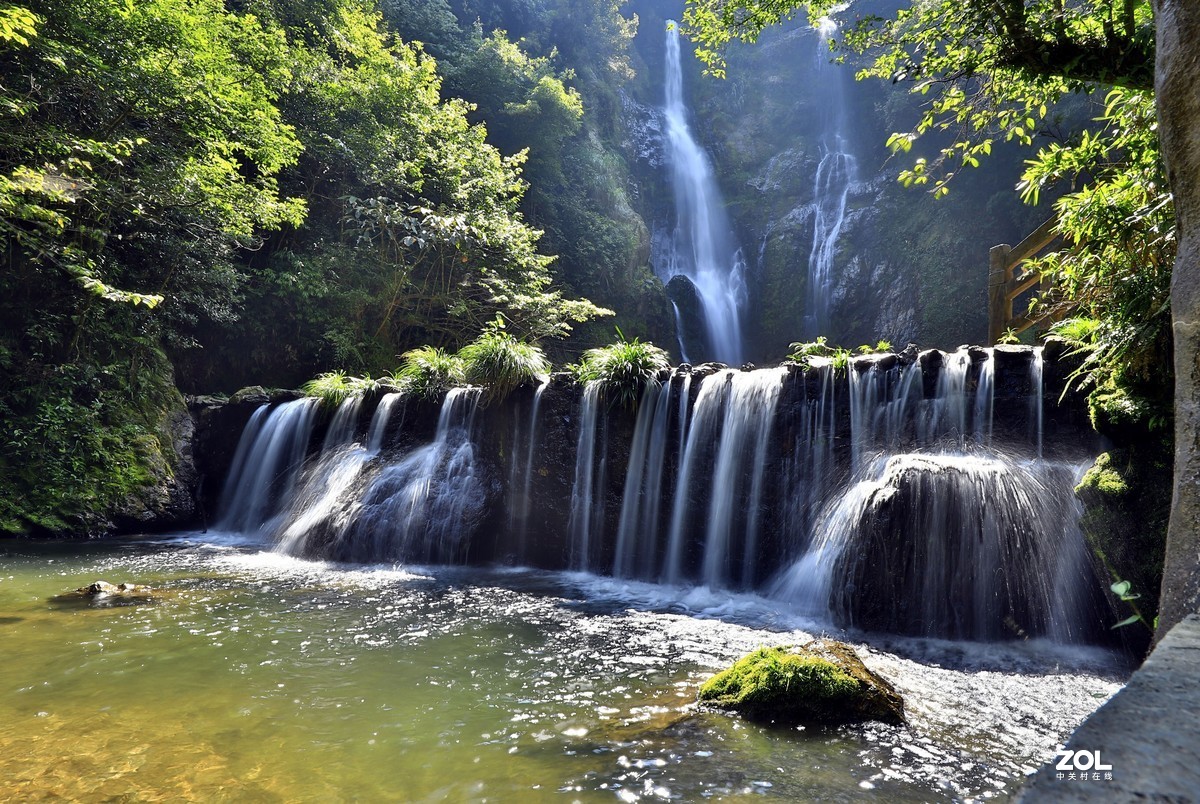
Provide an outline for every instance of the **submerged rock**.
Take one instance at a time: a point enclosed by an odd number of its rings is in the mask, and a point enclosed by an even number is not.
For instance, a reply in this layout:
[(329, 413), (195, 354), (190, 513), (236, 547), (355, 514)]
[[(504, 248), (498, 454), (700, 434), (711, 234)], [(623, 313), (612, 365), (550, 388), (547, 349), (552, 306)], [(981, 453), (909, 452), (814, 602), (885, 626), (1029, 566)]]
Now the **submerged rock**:
[(89, 585), (75, 589), (71, 592), (53, 598), (54, 602), (67, 603), (84, 603), (95, 606), (118, 605), (130, 605), (152, 602), (155, 598), (155, 590), (147, 586), (129, 583), (113, 584), (103, 580), (97, 580)]
[(872, 720), (901, 725), (905, 720), (903, 700), (890, 683), (867, 668), (849, 645), (831, 641), (817, 641), (800, 648), (779, 647), (758, 649), (704, 683), (698, 693), (701, 703), (738, 712), (749, 719), (789, 724), (805, 723), (834, 724)]

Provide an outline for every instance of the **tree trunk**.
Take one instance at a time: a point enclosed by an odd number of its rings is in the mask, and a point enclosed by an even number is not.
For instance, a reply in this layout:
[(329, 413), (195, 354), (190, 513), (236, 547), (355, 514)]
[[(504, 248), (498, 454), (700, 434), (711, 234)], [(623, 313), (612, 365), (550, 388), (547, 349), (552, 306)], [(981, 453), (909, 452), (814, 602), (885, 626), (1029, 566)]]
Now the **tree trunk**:
[(1176, 457), (1172, 507), (1167, 542), (1158, 631), (1160, 637), (1188, 614), (1200, 609), (1200, 47), (1200, 0), (1155, 0), (1157, 37), (1156, 90), (1161, 146), (1176, 204), (1178, 255), (1172, 278), (1172, 300), (1174, 340)]

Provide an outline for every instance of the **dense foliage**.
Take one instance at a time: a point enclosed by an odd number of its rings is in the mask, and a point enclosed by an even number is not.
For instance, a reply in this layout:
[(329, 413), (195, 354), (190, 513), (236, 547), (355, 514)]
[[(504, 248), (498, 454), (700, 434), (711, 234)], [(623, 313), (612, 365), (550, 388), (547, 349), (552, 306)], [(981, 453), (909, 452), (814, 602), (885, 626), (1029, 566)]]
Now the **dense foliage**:
[[(899, 176), (904, 185), (928, 187), (935, 197), (945, 195), (958, 172), (979, 165), (998, 140), (1040, 145), (1018, 185), (1027, 201), (1035, 204), (1046, 190), (1068, 189), (1055, 205), (1064, 248), (1031, 267), (1042, 272), (1050, 288), (1036, 304), (1035, 313), (1073, 314), (1093, 323), (1070, 331), (1088, 334), (1075, 345), (1090, 353), (1085, 371), (1092, 385), (1155, 384), (1161, 388), (1169, 341), (1169, 273), (1174, 254), (1173, 211), (1158, 150), (1152, 95), (1154, 30), (1149, 2), (1100, 0), (1067, 6), (1052, 0), (1029, 3), (939, 3), (906, 5), (889, 17), (870, 15), (858, 18), (834, 47), (842, 53), (867, 57), (858, 77), (907, 82), (925, 102), (912, 129), (892, 134), (888, 143), (893, 152), (910, 152), (923, 135), (937, 143), (935, 154), (918, 156)], [(735, 39), (753, 41), (767, 28), (805, 11), (813, 18), (839, 10), (830, 1), (805, 4), (788, 0), (690, 0), (684, 20), (701, 57), (713, 70), (721, 71), (722, 49)], [(1057, 126), (1055, 105), (1069, 93), (1091, 94), (1110, 87), (1102, 115), (1077, 135), (1067, 135)]]
[[(291, 385), (320, 367), (380, 371), (416, 342), (461, 343), (500, 313), (522, 338), (562, 337), (576, 324), (607, 311), (556, 289), (552, 257), (538, 245), (541, 235), (522, 215), (524, 152), (503, 154), (463, 100), (443, 100), (437, 66), (419, 47), (396, 39), (370, 0), (250, 0), (234, 4), (197, 0), (155, 0), (134, 4), (89, 0), (73, 5), (36, 2), (0, 8), (0, 234), (5, 252), (0, 303), (0, 411), (7, 426), (0, 449), (2, 525), (7, 530), (90, 528), (69, 518), (90, 510), (112, 510), (173, 453), (163, 423), (180, 404), (171, 364), (186, 388), (214, 388), (249, 381)], [(544, 132), (558, 148), (580, 115), (579, 101), (535, 60), (528, 65), (536, 79), (526, 111), (561, 101), (568, 111), (560, 128)], [(28, 492), (41, 480), (46, 494)]]

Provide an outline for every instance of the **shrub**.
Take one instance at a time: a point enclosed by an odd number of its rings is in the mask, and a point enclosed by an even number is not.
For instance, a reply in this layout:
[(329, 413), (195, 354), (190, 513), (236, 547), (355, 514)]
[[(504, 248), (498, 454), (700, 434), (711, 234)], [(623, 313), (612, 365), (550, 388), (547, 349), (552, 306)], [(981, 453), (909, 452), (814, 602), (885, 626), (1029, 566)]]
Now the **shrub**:
[(550, 369), (550, 364), (540, 348), (531, 344), (522, 342), (494, 326), (487, 330), (478, 338), (460, 350), (458, 356), (463, 364), (463, 372), (467, 382), (486, 387), (489, 398), (502, 398), (520, 385), (545, 379)]
[(398, 390), (421, 398), (430, 399), (439, 396), (452, 388), (466, 383), (464, 360), (460, 356), (450, 354), (438, 347), (424, 346), (408, 351), (402, 355), (403, 365), (389, 377)]
[(379, 383), (368, 375), (361, 377), (349, 376), (339, 370), (322, 374), (304, 384), (301, 389), (307, 396), (319, 398), (323, 405), (333, 408), (340, 406), (347, 398), (364, 394), (378, 387)]
[(851, 352), (847, 349), (830, 345), (825, 336), (819, 336), (816, 340), (809, 342), (795, 342), (790, 345), (791, 352), (788, 358), (807, 368), (814, 368), (827, 363), (838, 373), (844, 373), (849, 364)]
[(662, 370), (669, 367), (669, 360), (665, 351), (648, 342), (643, 343), (639, 339), (627, 340), (622, 338), (612, 345), (591, 349), (584, 353), (579, 363), (569, 367), (579, 382), (585, 383), (594, 381), (602, 384), (602, 392), (608, 399), (631, 407), (636, 404), (643, 389), (650, 383), (657, 383), (657, 374)]

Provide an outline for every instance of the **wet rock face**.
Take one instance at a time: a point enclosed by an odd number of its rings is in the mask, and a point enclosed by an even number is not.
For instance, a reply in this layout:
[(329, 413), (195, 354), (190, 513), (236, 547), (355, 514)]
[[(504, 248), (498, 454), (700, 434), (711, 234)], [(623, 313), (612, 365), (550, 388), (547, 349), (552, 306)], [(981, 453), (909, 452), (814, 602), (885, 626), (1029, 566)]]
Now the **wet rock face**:
[(862, 500), (845, 508), (845, 524), (861, 536), (842, 557), (837, 577), (846, 579), (834, 592), (834, 608), (842, 624), (868, 630), (958, 639), (989, 640), (1050, 636), (1067, 641), (1085, 641), (1099, 636), (1089, 624), (1104, 623), (1103, 601), (1088, 591), (1101, 589), (1077, 535), (1077, 511), (1071, 493), (1074, 477), (1065, 467), (1045, 466), (1026, 474), (1012, 473), (1006, 463), (987, 459), (916, 454), (892, 457), (880, 480), (862, 481), (846, 500)]
[(191, 523), (195, 517), (198, 476), (194, 460), (194, 422), (182, 399), (177, 397), (176, 402), (162, 411), (156, 439), (148, 440), (143, 453), (149, 480), (142, 487), (128, 494), (109, 514), (112, 522), (104, 528), (122, 532), (162, 531)]
[(704, 683), (699, 692), (700, 704), (736, 712), (750, 719), (782, 725), (807, 724), (835, 724), (875, 721), (898, 725), (905, 723), (904, 700), (889, 682), (866, 667), (851, 647), (842, 643), (822, 640), (799, 648), (760, 648)]

